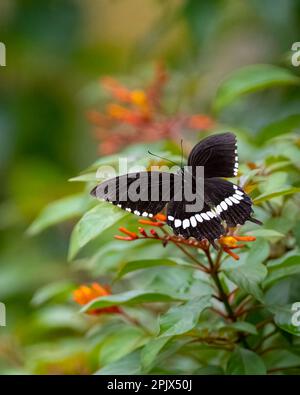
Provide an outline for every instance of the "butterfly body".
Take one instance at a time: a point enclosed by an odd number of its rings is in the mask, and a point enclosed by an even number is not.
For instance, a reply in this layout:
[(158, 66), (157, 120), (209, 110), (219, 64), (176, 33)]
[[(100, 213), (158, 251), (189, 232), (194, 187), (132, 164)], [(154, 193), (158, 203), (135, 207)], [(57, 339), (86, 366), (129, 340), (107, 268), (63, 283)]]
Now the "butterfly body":
[(94, 188), (90, 194), (98, 198), (107, 200), (124, 210), (143, 217), (152, 217), (162, 211), (167, 204), (167, 223), (176, 235), (180, 235), (185, 238), (193, 237), (197, 240), (207, 239), (212, 243), (226, 233), (224, 226), (225, 222), (229, 228), (244, 224), (248, 220), (258, 223), (251, 215), (253, 211), (250, 197), (244, 192), (242, 188), (222, 178), (223, 177), (229, 178), (237, 175), (238, 169), (238, 156), (235, 136), (231, 133), (225, 133), (210, 136), (199, 142), (192, 150), (188, 158), (188, 166), (180, 169), (177, 173), (171, 173), (154, 171), (131, 173), (108, 180)]

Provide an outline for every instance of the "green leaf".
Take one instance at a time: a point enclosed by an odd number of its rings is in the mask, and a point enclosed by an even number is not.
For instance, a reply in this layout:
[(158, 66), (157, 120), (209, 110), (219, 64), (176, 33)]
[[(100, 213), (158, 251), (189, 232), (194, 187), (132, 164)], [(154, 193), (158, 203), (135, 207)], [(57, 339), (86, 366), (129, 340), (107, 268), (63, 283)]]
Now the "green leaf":
[(299, 113), (294, 115), (291, 115), (278, 121), (272, 123), (268, 125), (261, 129), (255, 137), (255, 144), (259, 145), (259, 146), (266, 142), (269, 142), (270, 139), (278, 136), (283, 134), (292, 133), (297, 130), (300, 130), (300, 117)]
[(186, 303), (179, 306), (173, 307), (160, 317), (160, 337), (165, 337), (183, 334), (193, 329), (197, 324), (199, 320), (200, 315), (202, 311), (211, 305), (211, 297), (206, 295), (207, 296), (203, 296), (195, 298)]
[(162, 337), (160, 338), (156, 338), (149, 341), (141, 351), (141, 363), (143, 371), (148, 371), (151, 367), (157, 356), (162, 349), (167, 343), (171, 338), (172, 337)]
[(30, 235), (35, 235), (39, 233), (45, 229), (49, 227), (69, 219), (75, 218), (82, 214), (86, 206), (86, 198), (81, 194), (73, 195), (53, 202), (46, 207), (42, 211), (39, 215), (30, 226), (26, 232)]
[(294, 75), (288, 70), (271, 65), (263, 64), (256, 65), (252, 65), (244, 67), (233, 72), (220, 86), (217, 93), (214, 105), (214, 110), (218, 112), (238, 98), (242, 95), (253, 92), (256, 92), (266, 88), (285, 85), (292, 85), (299, 84), (300, 79)]
[(272, 241), (276, 241), (284, 237), (285, 236), (281, 233), (275, 230), (271, 229), (257, 229), (251, 231), (251, 236), (260, 237), (262, 237)]
[(300, 255), (298, 254), (296, 255), (291, 256), (287, 257), (284, 257), (279, 264), (273, 265), (268, 267), (268, 274), (266, 278), (263, 283), (263, 287), (264, 289), (268, 288), (281, 279), (290, 276), (297, 274), (300, 274)]
[(255, 243), (249, 245), (250, 249), (247, 255), (246, 261), (245, 265), (250, 265), (258, 263), (263, 263), (268, 257), (270, 253), (270, 248), (269, 244), (267, 240), (263, 238), (258, 238), (255, 242)]
[(254, 352), (243, 348), (237, 347), (229, 359), (227, 366), (226, 373), (232, 375), (266, 375), (266, 368), (262, 359)]
[(289, 195), (298, 193), (300, 192), (300, 188), (298, 187), (292, 187), (290, 188), (284, 188), (280, 190), (273, 192), (262, 194), (256, 198), (254, 199), (253, 203), (257, 205), (262, 203), (263, 202), (268, 201), (272, 199), (277, 197)]
[(56, 298), (59, 297), (63, 298), (69, 296), (71, 292), (74, 288), (74, 284), (66, 281), (62, 282), (57, 282), (49, 284), (39, 289), (34, 295), (31, 301), (33, 305), (37, 306), (42, 304), (56, 297)]
[(72, 233), (69, 251), (69, 259), (74, 258), (77, 253), (89, 242), (94, 239), (122, 218), (126, 217), (128, 213), (110, 204), (104, 202), (99, 204), (84, 215), (76, 225)]
[[(293, 322), (293, 317), (296, 318), (295, 314), (297, 310), (293, 309), (293, 305), (287, 305), (283, 306), (277, 305), (275, 306), (269, 306), (268, 308), (274, 315), (274, 320), (277, 326), (287, 332), (297, 336), (300, 336), (300, 323), (299, 321), (299, 325), (294, 325)], [(299, 317), (298, 317), (297, 322), (298, 324), (299, 318)]]
[(224, 375), (224, 373), (223, 369), (219, 366), (211, 365), (206, 365), (208, 366), (202, 367), (193, 372), (194, 375)]
[(241, 321), (237, 321), (227, 325), (224, 327), (221, 328), (232, 328), (236, 330), (236, 331), (245, 332), (250, 334), (257, 335), (257, 331), (256, 326), (248, 322)]
[(263, 359), (266, 366), (268, 370), (270, 369), (291, 368), (295, 367), (299, 367), (300, 363), (300, 356), (297, 354), (295, 349), (290, 349), (286, 348), (288, 349), (277, 349), (271, 350), (263, 355)]
[(95, 373), (97, 375), (136, 375), (141, 373), (141, 370), (140, 355), (139, 351), (135, 351), (130, 354), (129, 354), (122, 358), (117, 361), (113, 362), (102, 368)]
[(282, 279), (274, 284), (269, 288), (268, 288), (264, 294), (265, 305), (284, 305), (292, 303), (296, 301), (300, 300), (300, 274), (295, 274), (293, 275)]
[(148, 268), (159, 266), (165, 266), (172, 267), (183, 266), (193, 268), (195, 268), (191, 265), (185, 264), (181, 264), (174, 260), (169, 259), (165, 258), (160, 258), (162, 259), (151, 259), (139, 260), (128, 262), (123, 265), (119, 271), (117, 275), (117, 279), (119, 279), (125, 275), (131, 272), (143, 269)]
[(98, 182), (98, 184), (100, 180), (96, 178), (96, 173), (94, 172), (92, 173), (90, 173), (82, 174), (78, 176), (70, 178), (68, 181), (73, 182)]
[(180, 301), (181, 299), (166, 293), (150, 292), (152, 291), (135, 290), (103, 297), (99, 297), (83, 307), (81, 311), (84, 312), (93, 309), (103, 308), (107, 307), (123, 305), (131, 306), (137, 304), (145, 303), (164, 302)]
[(62, 329), (66, 329), (66, 328), (82, 332), (82, 331), (86, 330), (86, 322), (83, 316), (78, 314), (74, 314), (74, 309), (61, 305), (57, 305), (55, 306), (48, 306), (42, 309), (40, 309), (37, 315), (36, 323), (37, 327), (41, 327), (45, 329), (56, 329), (54, 330)]
[(250, 264), (251, 265), (244, 264), (236, 267), (232, 267), (225, 270), (225, 273), (228, 278), (243, 290), (253, 295), (258, 300), (262, 301), (263, 295), (259, 285), (267, 275), (267, 268), (261, 263)]
[(120, 359), (126, 355), (132, 352), (136, 349), (144, 344), (146, 340), (145, 335), (139, 328), (131, 326), (130, 327), (126, 326), (118, 329), (115, 333), (109, 334), (101, 343), (100, 351), (99, 356), (101, 365), (106, 365)]

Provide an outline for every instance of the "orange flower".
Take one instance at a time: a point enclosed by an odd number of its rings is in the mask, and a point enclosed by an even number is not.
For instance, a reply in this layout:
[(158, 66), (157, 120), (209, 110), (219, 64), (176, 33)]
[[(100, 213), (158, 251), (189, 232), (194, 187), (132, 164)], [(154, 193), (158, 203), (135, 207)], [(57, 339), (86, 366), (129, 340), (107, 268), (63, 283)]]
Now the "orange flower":
[(140, 89), (130, 90), (122, 85), (115, 79), (108, 77), (106, 77), (101, 80), (103, 86), (109, 91), (110, 91), (114, 98), (124, 103), (130, 104), (134, 106), (145, 114), (149, 114), (150, 109), (149, 108), (149, 103), (146, 91)]
[(103, 113), (93, 110), (86, 113), (89, 120), (95, 127), (94, 134), (100, 141), (99, 149), (102, 154), (111, 154), (118, 151), (124, 146), (134, 143), (156, 141), (168, 138), (178, 141), (186, 130), (209, 130), (214, 126), (214, 122), (212, 118), (203, 114), (192, 115), (186, 114), (167, 114), (162, 104), (163, 98), (164, 88), (168, 78), (166, 71), (163, 65), (159, 63), (157, 65), (154, 77), (148, 85), (142, 89), (137, 88), (131, 89), (125, 86), (116, 79), (109, 77), (102, 78), (100, 82), (106, 91), (112, 96), (112, 100), (108, 102)]
[[(73, 293), (73, 300), (80, 305), (84, 305), (83, 306), (100, 297), (111, 295), (111, 291), (109, 286), (102, 286), (98, 283), (94, 283), (90, 286), (82, 285), (77, 289)], [(89, 310), (86, 314), (95, 315), (99, 315), (105, 313), (120, 313), (120, 309), (116, 306), (111, 306), (111, 307)]]
[(206, 115), (202, 114), (197, 114), (199, 115), (194, 115), (189, 118), (188, 122), (188, 126), (193, 129), (200, 129), (205, 130), (212, 129), (213, 125), (214, 127), (214, 122), (212, 118)]
[(108, 76), (101, 79), (101, 83), (104, 88), (111, 93), (113, 97), (120, 101), (127, 103), (131, 101), (131, 96), (130, 98), (131, 93), (129, 89), (128, 89), (116, 80), (115, 79)]
[(232, 251), (232, 249), (234, 249), (241, 248), (245, 246), (245, 244), (238, 244), (238, 241), (246, 241), (251, 242), (256, 240), (257, 239), (253, 236), (243, 236), (230, 235), (226, 236), (223, 236), (218, 240), (220, 245), (221, 245), (222, 249), (236, 260), (239, 260), (239, 256)]

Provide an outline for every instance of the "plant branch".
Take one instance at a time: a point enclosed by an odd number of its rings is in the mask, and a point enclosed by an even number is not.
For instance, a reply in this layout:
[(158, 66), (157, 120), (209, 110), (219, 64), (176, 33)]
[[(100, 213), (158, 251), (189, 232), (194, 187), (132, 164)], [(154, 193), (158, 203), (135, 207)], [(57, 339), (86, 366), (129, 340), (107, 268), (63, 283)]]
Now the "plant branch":
[(153, 334), (137, 319), (131, 316), (126, 312), (122, 309), (121, 312), (122, 316), (130, 323), (133, 325), (138, 327), (144, 331), (146, 335), (152, 336)]
[(206, 255), (210, 266), (210, 273), (213, 280), (214, 281), (219, 293), (219, 296), (223, 303), (227, 312), (228, 316), (232, 321), (236, 321), (236, 318), (234, 312), (229, 303), (228, 298), (224, 290), (218, 275), (216, 268), (220, 258), (219, 252), (216, 261), (216, 267), (212, 259), (209, 249), (206, 249), (205, 252)]
[[(203, 264), (188, 251), (181, 245), (177, 242), (175, 240), (171, 240), (177, 247), (178, 248), (188, 257), (195, 263), (199, 266), (199, 269), (207, 273), (208, 272), (208, 268)], [(169, 234), (165, 229), (161, 228), (162, 232), (166, 235), (169, 236)]]

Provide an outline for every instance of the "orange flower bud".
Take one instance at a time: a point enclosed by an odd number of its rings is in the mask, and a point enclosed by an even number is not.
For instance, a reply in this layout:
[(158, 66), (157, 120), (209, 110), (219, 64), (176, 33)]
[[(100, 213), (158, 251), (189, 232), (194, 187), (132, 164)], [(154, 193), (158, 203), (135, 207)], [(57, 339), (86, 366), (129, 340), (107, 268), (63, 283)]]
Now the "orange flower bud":
[(159, 213), (155, 215), (154, 218), (158, 220), (158, 221), (165, 222), (166, 222), (167, 218), (166, 215)]
[(141, 224), (153, 226), (157, 227), (161, 227), (165, 225), (164, 223), (160, 222), (155, 222), (150, 220), (146, 220), (140, 219), (142, 220), (137, 221)]
[(132, 239), (137, 239), (138, 237), (138, 235), (136, 233), (132, 232), (127, 229), (123, 227), (121, 227), (120, 226), (119, 231), (127, 235)]

